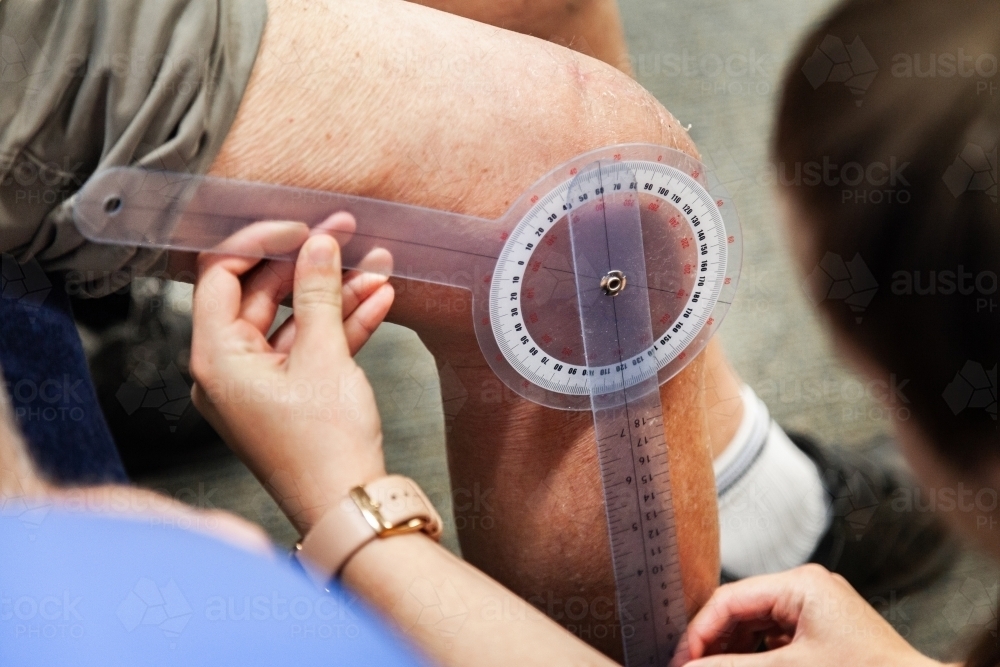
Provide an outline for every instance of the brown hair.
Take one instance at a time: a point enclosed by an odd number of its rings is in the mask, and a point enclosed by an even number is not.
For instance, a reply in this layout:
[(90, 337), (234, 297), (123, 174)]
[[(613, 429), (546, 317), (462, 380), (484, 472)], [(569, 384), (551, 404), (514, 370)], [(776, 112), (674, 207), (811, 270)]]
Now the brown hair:
[[(902, 382), (912, 417), (941, 456), (963, 471), (987, 459), (1000, 460), (996, 405), (998, 348), (1000, 344), (1000, 218), (997, 201), (997, 144), (1000, 133), (1000, 3), (986, 0), (849, 0), (837, 8), (801, 45), (786, 72), (773, 145), (779, 189), (791, 200), (793, 212), (804, 216), (808, 266), (818, 267), (809, 280), (813, 295), (838, 335)], [(969, 664), (1000, 665), (997, 639), (988, 636)]]
[[(1000, 52), (1000, 4), (983, 0), (945, 3), (935, 0), (851, 0), (835, 11), (802, 45), (785, 78), (773, 152), (780, 186), (807, 219), (812, 263), (821, 265), (830, 252), (843, 260), (830, 259), (820, 277), (846, 268), (860, 293), (845, 301), (829, 290), (814, 294), (836, 329), (884, 369), (910, 381), (904, 391), (912, 403), (912, 416), (948, 459), (962, 466), (972, 466), (984, 455), (1000, 455), (995, 409), (962, 409), (945, 391), (969, 361), (993, 371), (1000, 344), (1000, 312), (996, 281), (1000, 266), (1000, 221), (996, 199), (996, 149), (1000, 126), (1000, 90), (988, 91), (988, 84), (1000, 85), (995, 66)], [(971, 174), (982, 154), (990, 164), (985, 172)], [(877, 282), (877, 288), (868, 304), (864, 293)]]

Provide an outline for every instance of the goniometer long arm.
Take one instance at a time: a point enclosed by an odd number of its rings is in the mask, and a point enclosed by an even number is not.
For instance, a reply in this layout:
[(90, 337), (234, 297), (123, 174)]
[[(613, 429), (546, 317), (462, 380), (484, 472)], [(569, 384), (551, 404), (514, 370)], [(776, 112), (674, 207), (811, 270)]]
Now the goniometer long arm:
[[(198, 252), (217, 246), (241, 229), (261, 220), (295, 220), (314, 227), (339, 210), (352, 213), (358, 222), (357, 231), (342, 241), (343, 265), (354, 269), (373, 248), (384, 248), (394, 256), (393, 275), (471, 289), (473, 282), (490, 276), (503, 245), (500, 222), (402, 204), (328, 192), (167, 172), (153, 172), (132, 168), (116, 168), (99, 173), (78, 193), (74, 208), (75, 223), (83, 235), (93, 242)], [(294, 259), (288, 256), (275, 256), (271, 259)]]

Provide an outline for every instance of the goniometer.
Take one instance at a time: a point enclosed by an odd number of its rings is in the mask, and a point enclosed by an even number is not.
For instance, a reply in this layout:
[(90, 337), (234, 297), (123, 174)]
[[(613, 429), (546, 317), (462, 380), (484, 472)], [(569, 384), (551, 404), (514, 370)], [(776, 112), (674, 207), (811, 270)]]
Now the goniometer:
[[(191, 251), (217, 250), (232, 234), (260, 220), (300, 220), (314, 227), (339, 210), (351, 211), (358, 223), (354, 233), (339, 236), (345, 268), (357, 268), (373, 249), (390, 251), (395, 276), (470, 289), (473, 323), (485, 358), (507, 386), (525, 398), (556, 409), (593, 410), (623, 641), (628, 665), (667, 665), (685, 628), (686, 614), (659, 386), (677, 373), (700, 352), (725, 315), (736, 290), (742, 255), (740, 225), (731, 201), (699, 161), (675, 150), (651, 145), (619, 145), (584, 154), (542, 177), (500, 219), (492, 220), (342, 194), (131, 168), (110, 169), (95, 175), (74, 200), (74, 219), (81, 233), (94, 242)], [(294, 260), (294, 256), (261, 256), (278, 260)]]

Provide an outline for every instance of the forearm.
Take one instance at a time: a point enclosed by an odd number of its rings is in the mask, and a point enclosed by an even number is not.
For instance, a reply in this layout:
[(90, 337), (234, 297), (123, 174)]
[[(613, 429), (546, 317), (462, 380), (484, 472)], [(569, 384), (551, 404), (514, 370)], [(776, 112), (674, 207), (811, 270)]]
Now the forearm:
[(418, 646), (440, 665), (459, 667), (474, 665), (488, 667), (572, 665), (613, 665), (611, 661), (563, 630), (516, 595), (421, 534), (411, 534), (371, 541), (349, 560), (343, 572), (343, 582), (359, 593), (409, 635)]

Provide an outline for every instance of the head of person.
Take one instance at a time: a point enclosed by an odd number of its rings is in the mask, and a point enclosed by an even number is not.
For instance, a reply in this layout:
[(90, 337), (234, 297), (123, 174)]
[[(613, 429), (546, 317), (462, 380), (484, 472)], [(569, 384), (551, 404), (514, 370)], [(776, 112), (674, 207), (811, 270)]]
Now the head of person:
[(997, 418), (997, 364), (1000, 347), (1000, 227), (997, 150), (1000, 133), (1000, 3), (981, 0), (948, 4), (933, 0), (847, 0), (806, 38), (787, 68), (771, 153), (789, 237), (814, 300), (829, 324), (839, 349), (864, 373), (884, 383), (887, 407), (894, 415), (900, 447), (925, 485), (965, 496), (948, 515), (975, 539), (1000, 557), (1000, 511), (996, 505), (1000, 479), (1000, 435)]

